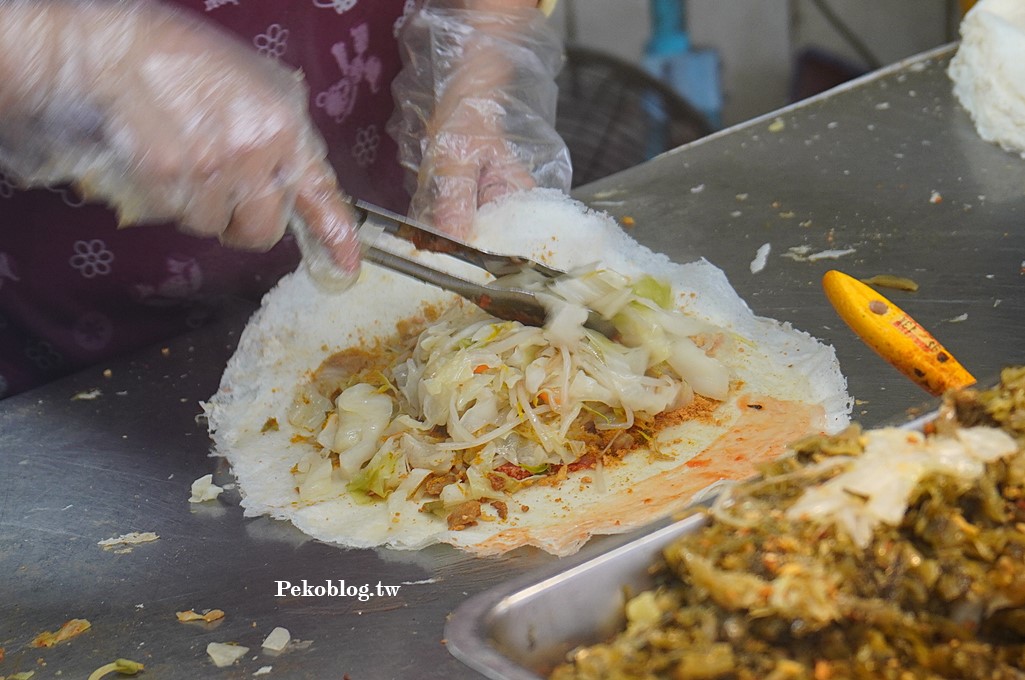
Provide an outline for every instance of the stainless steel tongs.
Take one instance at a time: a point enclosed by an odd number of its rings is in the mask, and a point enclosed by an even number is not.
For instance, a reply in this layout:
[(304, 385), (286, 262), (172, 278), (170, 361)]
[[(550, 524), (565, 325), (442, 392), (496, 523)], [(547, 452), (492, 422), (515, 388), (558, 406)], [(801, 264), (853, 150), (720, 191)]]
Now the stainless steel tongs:
[[(362, 201), (355, 201), (353, 205), (358, 217), (358, 228), (364, 241), (363, 256), (365, 260), (460, 295), (495, 317), (535, 326), (544, 326), (548, 310), (536, 292), (515, 287), (503, 286), (498, 282), (481, 285), (433, 268), (378, 247), (374, 242), (373, 234), (383, 231), (411, 243), (418, 249), (449, 255), (489, 272), (498, 279), (529, 270), (545, 279), (553, 280), (565, 273), (523, 257), (500, 255), (466, 245), (427, 226), (387, 210)], [(293, 216), (292, 227), (307, 263), (331, 261), (318, 251), (324, 247), (310, 234), (298, 216)], [(616, 332), (612, 324), (591, 310), (586, 326), (609, 337), (614, 337)]]

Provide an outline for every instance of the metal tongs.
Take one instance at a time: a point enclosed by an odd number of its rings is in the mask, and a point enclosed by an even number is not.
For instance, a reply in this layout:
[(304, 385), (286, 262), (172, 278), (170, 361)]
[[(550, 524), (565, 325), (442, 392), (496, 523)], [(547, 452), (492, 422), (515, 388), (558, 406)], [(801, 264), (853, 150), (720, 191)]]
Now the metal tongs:
[[(374, 237), (380, 230), (413, 244), (417, 249), (449, 255), (484, 270), (499, 279), (529, 270), (545, 281), (552, 281), (566, 273), (523, 257), (500, 255), (472, 247), (441, 233), (426, 225), (357, 199), (352, 205), (357, 214), (357, 226), (364, 244), (363, 259), (370, 262), (462, 296), (493, 316), (533, 326), (544, 326), (548, 310), (537, 292), (515, 287), (501, 285), (500, 280), (484, 286), (393, 253), (376, 245)], [(316, 261), (325, 262), (322, 253), (311, 252), (324, 247), (308, 232), (298, 216), (293, 216), (292, 227), (308, 265)], [(615, 326), (591, 310), (585, 326), (611, 338), (616, 336)]]

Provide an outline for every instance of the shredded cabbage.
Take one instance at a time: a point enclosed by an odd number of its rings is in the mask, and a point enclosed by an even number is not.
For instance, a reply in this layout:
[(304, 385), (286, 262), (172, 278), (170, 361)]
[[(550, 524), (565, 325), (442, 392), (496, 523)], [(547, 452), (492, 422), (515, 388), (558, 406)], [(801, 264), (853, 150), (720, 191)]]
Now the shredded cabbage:
[[(394, 365), (362, 373), (354, 384), (338, 385), (336, 394), (324, 395), (307, 386), (300, 388), (288, 420), (320, 447), (293, 467), (301, 499), (309, 502), (350, 493), (361, 500), (384, 500), (397, 491), (434, 512), (471, 501), (496, 502), (531, 481), (575, 463), (601, 469), (603, 456), (622, 433), (639, 432), (643, 440), (656, 414), (689, 404), (696, 394), (718, 400), (727, 397), (730, 371), (704, 348), (727, 339), (720, 329), (673, 309), (670, 286), (647, 276), (636, 282), (612, 271), (590, 271), (562, 278), (542, 291), (551, 312), (544, 328), (495, 319), (477, 308), (457, 305), (420, 333), (412, 350)], [(586, 327), (589, 308), (612, 322), (619, 334), (616, 342)], [(512, 284), (536, 288), (538, 282), (521, 278)]]

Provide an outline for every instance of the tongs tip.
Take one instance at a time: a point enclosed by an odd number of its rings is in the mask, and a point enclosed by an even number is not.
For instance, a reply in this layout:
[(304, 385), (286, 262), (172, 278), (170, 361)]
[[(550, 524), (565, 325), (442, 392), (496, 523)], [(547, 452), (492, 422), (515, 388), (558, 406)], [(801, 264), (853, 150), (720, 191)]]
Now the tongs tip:
[[(550, 282), (567, 274), (525, 257), (500, 255), (465, 244), (422, 224), (362, 201), (357, 201), (353, 204), (361, 213), (360, 230), (367, 228), (384, 231), (411, 243), (418, 249), (449, 255), (490, 273), (497, 280), (510, 279), (511, 285), (505, 286), (493, 282), (488, 285), (477, 284), (395, 254), (372, 243), (367, 245), (364, 255), (367, 260), (458, 294), (469, 300), (493, 316), (534, 326), (544, 326), (549, 312), (537, 293), (512, 283), (512, 278), (528, 273), (544, 282)], [(590, 310), (585, 326), (610, 338), (615, 338), (617, 333), (612, 323)]]

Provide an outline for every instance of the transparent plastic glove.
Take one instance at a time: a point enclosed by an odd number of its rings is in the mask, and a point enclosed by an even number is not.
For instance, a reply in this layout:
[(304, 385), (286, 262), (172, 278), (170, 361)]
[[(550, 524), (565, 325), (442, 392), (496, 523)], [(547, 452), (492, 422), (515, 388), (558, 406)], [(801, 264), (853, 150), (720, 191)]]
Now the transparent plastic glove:
[(358, 246), (352, 227), (354, 217), (338, 189), (335, 177), (325, 158), (325, 145), (308, 118), (306, 89), (301, 76), (258, 54), (212, 25), (153, 1), (0, 1), (0, 163), (30, 186), (73, 182), (86, 200), (103, 200), (117, 210), (121, 225), (174, 220), (188, 233), (216, 237), (232, 246), (266, 249), (279, 240), (293, 211), (302, 217), (319, 240), (328, 245), (337, 263), (353, 273), (358, 266)]
[(400, 38), (404, 68), (391, 86), (397, 109), (388, 125), (389, 133), (398, 141), (400, 162), (409, 171), (412, 215), (456, 236), (467, 237), (477, 207), (510, 192), (538, 186), (568, 191), (572, 173), (568, 151), (554, 128), (557, 92), (554, 79), (563, 59), (560, 40), (547, 24), (544, 14), (536, 8), (512, 8), (493, 1), (489, 10), (462, 8), (467, 3), (433, 0), (409, 18)]

